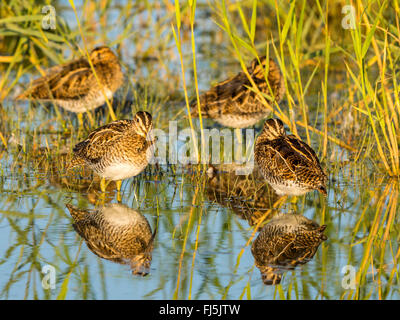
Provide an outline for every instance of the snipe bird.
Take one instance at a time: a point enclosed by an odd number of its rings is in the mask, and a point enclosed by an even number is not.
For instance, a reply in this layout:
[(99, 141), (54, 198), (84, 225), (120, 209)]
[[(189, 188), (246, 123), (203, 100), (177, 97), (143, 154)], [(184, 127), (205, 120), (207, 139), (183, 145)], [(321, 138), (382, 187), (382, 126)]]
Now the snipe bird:
[(284, 214), (280, 213), (275, 216), (263, 227), (258, 236), (253, 242), (251, 250), (254, 257), (256, 266), (260, 269), (263, 282), (268, 285), (279, 284), (282, 276), (282, 271), (289, 269), (293, 269), (297, 264), (304, 264), (311, 260), (315, 254), (320, 244), (328, 238), (324, 234), (327, 225), (320, 226), (315, 222), (301, 215), (295, 214)]
[[(235, 128), (243, 128), (251, 126), (268, 116), (270, 112), (262, 103), (259, 96), (252, 89), (252, 85), (243, 70), (235, 76), (217, 84), (199, 97), (201, 110), (201, 114), (203, 118), (210, 118), (224, 126)], [(282, 75), (278, 66), (274, 61), (263, 56), (259, 62), (257, 58), (253, 60), (247, 70), (254, 82), (262, 93), (264, 93), (273, 98), (276, 102), (280, 102), (285, 92), (285, 87)], [(191, 117), (199, 117), (197, 99), (194, 99), (191, 105)], [(272, 104), (273, 100), (268, 102)]]
[(71, 160), (67, 165), (67, 170), (80, 165), (86, 165), (102, 178), (101, 185), (101, 190), (105, 192), (106, 185), (105, 180), (111, 180), (116, 181), (119, 194), (122, 180), (137, 175), (143, 171), (151, 158), (154, 151), (152, 147), (155, 140), (151, 140), (152, 117), (148, 112), (142, 111), (138, 111), (132, 120), (117, 120), (98, 128), (90, 133), (86, 139), (76, 144), (73, 150), (73, 156)]
[[(46, 75), (33, 81), (29, 88), (24, 92), (15, 98), (18, 99), (29, 99), (47, 102), (52, 101), (70, 112), (81, 113), (100, 107), (106, 101), (105, 96), (109, 99), (111, 99), (116, 90), (123, 84), (123, 74), (117, 57), (108, 46), (101, 46), (94, 49), (90, 52), (90, 59), (93, 65), (92, 69), (86, 56), (52, 68), (48, 71)], [(93, 72), (94, 68), (96, 75)]]
[(327, 194), (326, 185), (327, 176), (322, 169), (317, 156), (312, 148), (294, 135), (287, 135), (283, 123), (280, 119), (267, 119), (261, 133), (256, 139), (255, 148), (255, 159), (260, 169), (266, 180), (272, 187), (278, 195), (302, 195), (312, 190), (317, 190), (325, 195)]
[(82, 210), (68, 204), (66, 205), (74, 221), (73, 228), (83, 238), (86, 243), (88, 248), (99, 257), (121, 264), (129, 264), (133, 274), (145, 276), (148, 272), (152, 258), (153, 242), (156, 233), (156, 229), (153, 234), (150, 226), (146, 218), (139, 212), (121, 204), (113, 203), (94, 211), (86, 210)]

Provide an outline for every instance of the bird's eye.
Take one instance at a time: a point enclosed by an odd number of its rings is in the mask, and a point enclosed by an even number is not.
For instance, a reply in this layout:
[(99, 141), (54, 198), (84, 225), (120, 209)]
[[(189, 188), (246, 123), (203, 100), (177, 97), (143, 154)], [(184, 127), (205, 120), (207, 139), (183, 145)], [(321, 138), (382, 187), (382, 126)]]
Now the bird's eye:
[(136, 118), (136, 122), (138, 122), (139, 124), (140, 120), (139, 118), (138, 118)]

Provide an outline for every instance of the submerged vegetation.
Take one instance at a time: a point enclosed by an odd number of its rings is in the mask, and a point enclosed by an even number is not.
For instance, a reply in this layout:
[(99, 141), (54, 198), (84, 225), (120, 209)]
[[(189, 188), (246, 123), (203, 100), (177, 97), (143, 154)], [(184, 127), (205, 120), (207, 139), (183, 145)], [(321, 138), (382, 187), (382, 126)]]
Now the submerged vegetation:
[[(8, 0), (0, 5), (0, 227), (7, 231), (1, 236), (0, 261), (0, 298), (92, 299), (96, 298), (191, 299), (399, 299), (400, 231), (399, 227), (400, 155), (400, 1), (317, 0), (311, 5), (307, 0), (189, 1), (53, 1), (54, 21), (48, 1)], [(178, 131), (188, 127), (196, 146), (195, 155), (199, 160), (206, 144), (203, 128), (219, 127), (212, 120), (190, 116), (190, 103), (211, 86), (242, 71), (246, 74), (248, 62), (264, 55), (275, 60), (281, 69), (286, 89), (282, 102), (269, 105), (270, 96), (261, 93), (254, 82), (249, 89), (256, 92), (267, 108), (286, 125), (289, 131), (313, 147), (328, 175), (327, 198), (311, 192), (294, 203), (273, 193), (256, 170), (247, 176), (235, 176), (223, 165), (219, 176), (206, 164), (151, 164), (140, 176), (124, 181), (122, 202), (145, 216), (155, 233), (150, 274), (145, 278), (134, 277), (123, 266), (106, 262), (91, 253), (74, 231), (66, 204), (72, 203), (83, 211), (102, 202), (115, 202), (115, 185), (109, 183), (105, 197), (100, 196), (99, 178), (86, 170), (67, 175), (65, 169), (73, 146), (95, 128), (116, 119), (132, 119), (139, 109), (152, 113), (154, 127), (168, 133), (170, 121), (177, 121)], [(107, 45), (117, 54), (124, 73), (124, 84), (104, 106), (84, 114), (82, 127), (77, 116), (53, 104), (15, 101), (15, 97), (50, 67), (87, 54), (98, 45)], [(285, 269), (280, 284), (264, 286), (251, 252), (251, 246), (262, 228), (277, 212), (294, 210), (326, 228), (326, 238), (306, 265)], [(54, 266), (57, 273), (55, 289), (47, 290), (41, 285), (44, 265)], [(263, 125), (261, 121), (255, 127), (257, 135)]]

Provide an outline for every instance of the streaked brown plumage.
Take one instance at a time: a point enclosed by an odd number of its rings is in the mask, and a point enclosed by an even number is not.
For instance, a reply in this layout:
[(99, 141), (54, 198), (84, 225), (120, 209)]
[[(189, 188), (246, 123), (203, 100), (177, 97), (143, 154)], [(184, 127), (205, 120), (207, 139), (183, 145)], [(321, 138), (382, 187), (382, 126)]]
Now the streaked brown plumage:
[[(208, 91), (204, 93), (199, 97), (202, 117), (206, 118), (210, 118), (225, 126), (236, 128), (243, 128), (251, 126), (268, 116), (270, 112), (262, 103), (259, 96), (251, 88), (253, 88), (246, 74), (242, 71), (235, 76), (219, 83)], [(280, 102), (285, 92), (285, 88), (282, 75), (278, 66), (274, 61), (264, 56), (260, 58), (260, 64), (257, 58), (253, 60), (247, 69), (254, 82), (261, 92), (273, 98), (276, 102)], [(195, 98), (191, 104), (191, 113), (192, 117), (199, 117), (198, 111), (197, 100)], [(268, 83), (266, 81), (267, 77)]]
[(133, 274), (145, 276), (148, 272), (152, 258), (153, 242), (156, 232), (152, 233), (151, 228), (146, 218), (138, 211), (132, 209), (124, 205), (113, 203), (94, 211), (82, 210), (68, 204), (66, 205), (74, 221), (73, 226), (75, 230), (85, 241), (89, 249), (98, 256), (105, 259), (122, 264), (129, 264)]
[(255, 145), (255, 159), (266, 180), (274, 189), (278, 195), (301, 195), (312, 190), (317, 190), (325, 195), (327, 194), (326, 187), (326, 183), (327, 177), (321, 167), (317, 156), (312, 148), (295, 136), (286, 134), (282, 121), (278, 119), (268, 119), (265, 123), (261, 134), (257, 137)]
[(145, 169), (152, 155), (153, 149), (151, 147), (155, 140), (150, 140), (149, 133), (152, 128), (152, 118), (150, 114), (143, 111), (138, 111), (133, 120), (118, 120), (98, 128), (90, 133), (87, 139), (77, 144), (73, 150), (74, 155), (71, 161), (67, 166), (67, 169), (80, 165), (86, 165), (96, 172), (101, 177), (108, 180), (122, 180), (137, 175)]
[(43, 101), (53, 101), (62, 107), (69, 111), (79, 113), (94, 109), (102, 105), (105, 101), (105, 95), (110, 100), (114, 93), (123, 83), (123, 74), (117, 56), (106, 46), (102, 46), (96, 48), (91, 51), (90, 56), (97, 78), (94, 74), (89, 62), (85, 56), (62, 65), (56, 66), (50, 69), (45, 76), (33, 81), (31, 85), (26, 91), (19, 95), (16, 99), (29, 99)]
[(327, 225), (320, 226), (315, 222), (304, 217), (305, 216), (294, 214), (284, 214), (280, 213), (271, 219), (269, 223), (265, 225), (253, 243), (251, 250), (254, 257), (256, 266), (260, 269), (263, 281), (266, 285), (279, 284), (281, 280), (283, 270), (294, 267), (299, 264), (304, 264), (313, 258), (320, 244), (328, 238), (323, 233)]

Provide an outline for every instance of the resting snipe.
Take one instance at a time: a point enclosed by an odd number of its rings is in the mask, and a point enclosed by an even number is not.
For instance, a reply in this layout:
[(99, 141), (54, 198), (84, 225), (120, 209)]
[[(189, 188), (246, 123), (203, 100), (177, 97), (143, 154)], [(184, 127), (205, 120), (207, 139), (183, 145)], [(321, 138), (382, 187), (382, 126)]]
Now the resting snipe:
[(96, 48), (91, 51), (90, 56), (96, 75), (94, 74), (89, 62), (85, 56), (65, 64), (51, 68), (46, 75), (33, 81), (31, 85), (26, 91), (19, 95), (16, 99), (29, 99), (43, 101), (53, 101), (65, 109), (72, 112), (81, 113), (97, 108), (105, 102), (105, 96), (110, 100), (114, 93), (123, 83), (123, 74), (117, 56), (106, 46), (102, 46)]
[(152, 117), (149, 113), (142, 111), (138, 111), (133, 120), (118, 120), (102, 126), (91, 132), (85, 140), (77, 144), (73, 150), (73, 157), (71, 161), (67, 166), (67, 170), (79, 165), (86, 165), (92, 169), (97, 174), (102, 177), (101, 189), (105, 193), (105, 179), (117, 181), (117, 189), (120, 190), (121, 180), (137, 175), (143, 171), (151, 158), (153, 151), (151, 147), (155, 140), (150, 140), (149, 133), (152, 128)]
[(315, 189), (326, 195), (326, 176), (320, 165), (318, 158), (312, 148), (295, 136), (286, 134), (282, 121), (279, 119), (268, 119), (265, 123), (261, 134), (257, 137), (255, 145), (255, 159), (262, 173), (269, 184), (271, 185), (278, 195), (301, 195)]
[(99, 257), (119, 263), (124, 264), (129, 264), (133, 274), (147, 275), (152, 258), (153, 242), (156, 232), (152, 233), (151, 228), (146, 218), (139, 212), (123, 205), (114, 203), (103, 207), (101, 209), (93, 211), (79, 209), (71, 205), (66, 205), (74, 221), (73, 226), (75, 230), (85, 241), (89, 249)]
[(320, 226), (315, 222), (297, 214), (284, 214), (280, 213), (271, 219), (269, 223), (265, 225), (258, 236), (253, 243), (251, 250), (254, 257), (256, 266), (260, 269), (264, 284), (278, 284), (281, 280), (282, 267), (289, 267), (293, 268), (299, 264), (304, 264), (313, 258), (320, 244), (328, 238), (323, 233), (327, 225)]
[[(252, 85), (243, 70), (235, 76), (219, 83), (208, 91), (200, 96), (200, 104), (202, 117), (212, 119), (224, 126), (236, 128), (243, 128), (251, 126), (267, 116), (270, 112), (262, 103), (257, 93), (252, 90)], [(279, 68), (274, 61), (263, 56), (259, 62), (257, 58), (253, 60), (247, 69), (254, 82), (258, 87), (261, 92), (266, 94), (278, 102), (282, 99), (285, 89), (283, 78)], [(199, 116), (198, 111), (197, 98), (191, 104), (191, 114), (194, 118)], [(267, 76), (265, 72), (268, 72)]]

